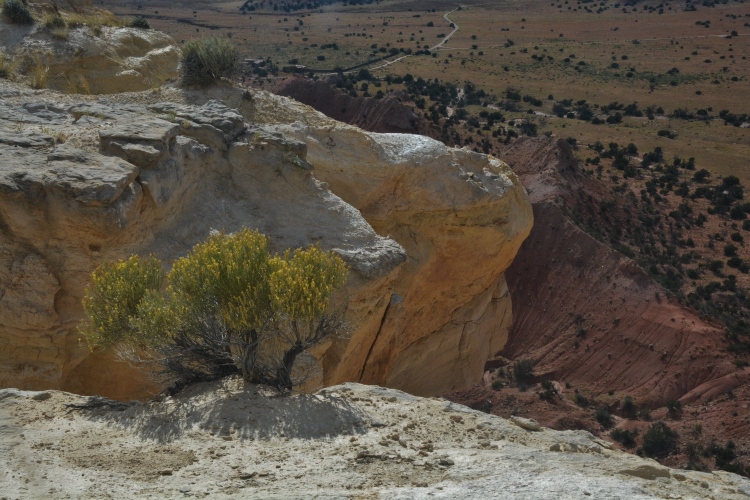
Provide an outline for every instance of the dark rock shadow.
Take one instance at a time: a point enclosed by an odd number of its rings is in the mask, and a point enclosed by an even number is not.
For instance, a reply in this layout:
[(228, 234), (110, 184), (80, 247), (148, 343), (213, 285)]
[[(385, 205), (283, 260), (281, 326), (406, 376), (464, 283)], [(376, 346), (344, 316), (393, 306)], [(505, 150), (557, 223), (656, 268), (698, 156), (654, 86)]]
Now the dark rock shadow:
[(314, 439), (329, 438), (341, 435), (363, 434), (370, 419), (358, 408), (350, 404), (346, 399), (327, 394), (303, 394), (288, 396), (265, 394), (256, 386), (248, 385), (231, 390), (226, 389), (226, 384), (206, 383), (190, 387), (177, 396), (160, 402), (134, 403), (117, 406), (106, 405), (101, 408), (78, 410), (88, 414), (88, 418), (162, 444), (177, 440), (189, 432), (204, 432), (218, 436), (226, 436), (236, 440), (283, 438)]

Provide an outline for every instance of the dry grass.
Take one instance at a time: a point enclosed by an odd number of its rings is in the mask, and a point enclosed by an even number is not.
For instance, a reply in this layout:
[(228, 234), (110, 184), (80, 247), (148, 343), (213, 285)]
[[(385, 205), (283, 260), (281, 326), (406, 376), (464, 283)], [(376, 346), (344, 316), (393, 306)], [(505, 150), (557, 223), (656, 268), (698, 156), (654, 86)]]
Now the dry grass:
[(87, 26), (95, 32), (101, 32), (102, 27), (122, 27), (126, 25), (126, 22), (117, 18), (114, 14), (105, 10), (97, 9), (86, 13), (62, 13), (62, 17), (67, 25), (72, 28)]
[(63, 131), (44, 126), (40, 126), (40, 132), (47, 135), (52, 136), (56, 144), (60, 144), (66, 142), (68, 135)]
[(66, 92), (70, 94), (82, 94), (89, 95), (91, 94), (90, 87), (88, 80), (82, 75), (78, 75), (72, 78), (65, 76), (66, 84)]
[(12, 78), (15, 73), (17, 65), (15, 61), (11, 57), (1, 50), (0, 51), (0, 78), (7, 79)]
[(51, 31), (51, 35), (54, 39), (58, 40), (63, 41), (67, 40), (69, 35), (69, 31), (67, 27), (63, 27), (65, 28), (56, 28)]
[(57, 28), (63, 28), (67, 25), (64, 20), (60, 14), (56, 13), (48, 13), (43, 16), (41, 22), (46, 28), (51, 30)]
[(40, 89), (47, 88), (49, 72), (50, 69), (48, 61), (48, 56), (43, 56), (40, 54), (35, 54), (32, 60), (29, 73), (30, 81), (30, 86), (35, 89)]

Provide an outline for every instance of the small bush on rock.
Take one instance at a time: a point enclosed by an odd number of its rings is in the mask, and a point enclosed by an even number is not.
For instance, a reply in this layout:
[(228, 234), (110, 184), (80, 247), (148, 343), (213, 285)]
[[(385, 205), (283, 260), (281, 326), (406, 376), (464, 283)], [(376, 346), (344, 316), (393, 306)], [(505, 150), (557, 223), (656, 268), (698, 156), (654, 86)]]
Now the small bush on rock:
[[(307, 351), (327, 338), (343, 332), (341, 313), (330, 309), (331, 294), (346, 281), (346, 266), (338, 256), (314, 246), (279, 255), (270, 254), (267, 237), (257, 232), (245, 230), (233, 235), (218, 234), (195, 246), (189, 254), (175, 262), (170, 272), (165, 275), (158, 259), (134, 256), (116, 263), (105, 263), (94, 272), (83, 300), (86, 321), (80, 329), (90, 346), (118, 347), (123, 358), (156, 365), (156, 370), (178, 387), (197, 381), (214, 379), (240, 372), (248, 382), (269, 384), (286, 391), (305, 379), (313, 365)], [(294, 363), (301, 359), (308, 364), (301, 367)]]
[(130, 24), (130, 27), (144, 29), (150, 29), (150, 25), (146, 18), (140, 16), (133, 19)]
[(238, 54), (235, 48), (223, 38), (215, 37), (190, 41), (184, 45), (181, 63), (182, 83), (186, 85), (205, 85), (224, 77), (230, 77), (236, 72), (238, 65)]
[(3, 15), (13, 24), (26, 25), (34, 24), (34, 20), (26, 4), (19, 0), (4, 0), (2, 11)]

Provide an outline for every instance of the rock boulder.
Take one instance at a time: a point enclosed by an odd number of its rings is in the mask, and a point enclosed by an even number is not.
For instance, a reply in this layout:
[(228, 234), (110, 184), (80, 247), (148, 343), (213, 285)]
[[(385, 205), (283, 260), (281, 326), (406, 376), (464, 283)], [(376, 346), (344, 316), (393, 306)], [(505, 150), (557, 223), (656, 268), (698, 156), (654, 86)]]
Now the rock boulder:
[(166, 80), (177, 76), (180, 52), (171, 37), (159, 31), (126, 27), (94, 27), (83, 25), (57, 33), (41, 24), (22, 26), (8, 24), (0, 15), (0, 47), (17, 62), (18, 69), (25, 75), (32, 73), (36, 67), (47, 69), (47, 87), (71, 93), (90, 94), (109, 94), (144, 90), (158, 87)]

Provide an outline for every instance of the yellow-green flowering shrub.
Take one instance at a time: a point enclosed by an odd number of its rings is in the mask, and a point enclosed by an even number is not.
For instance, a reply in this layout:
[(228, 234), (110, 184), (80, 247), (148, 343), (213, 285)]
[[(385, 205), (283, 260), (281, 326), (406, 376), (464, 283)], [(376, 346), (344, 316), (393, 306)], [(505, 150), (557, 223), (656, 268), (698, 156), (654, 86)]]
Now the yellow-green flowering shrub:
[(232, 235), (216, 234), (196, 246), (185, 256), (177, 260), (166, 275), (158, 259), (134, 256), (116, 263), (105, 263), (94, 272), (83, 300), (86, 319), (80, 330), (91, 347), (118, 347), (129, 354), (149, 352), (148, 361), (159, 365), (161, 373), (182, 384), (241, 372), (248, 381), (270, 383), (287, 390), (292, 388), (294, 363), (298, 356), (330, 335), (340, 333), (343, 327), (340, 311), (331, 311), (331, 296), (345, 283), (348, 271), (341, 258), (316, 246), (276, 255), (270, 252), (267, 237), (256, 231), (244, 230)]

